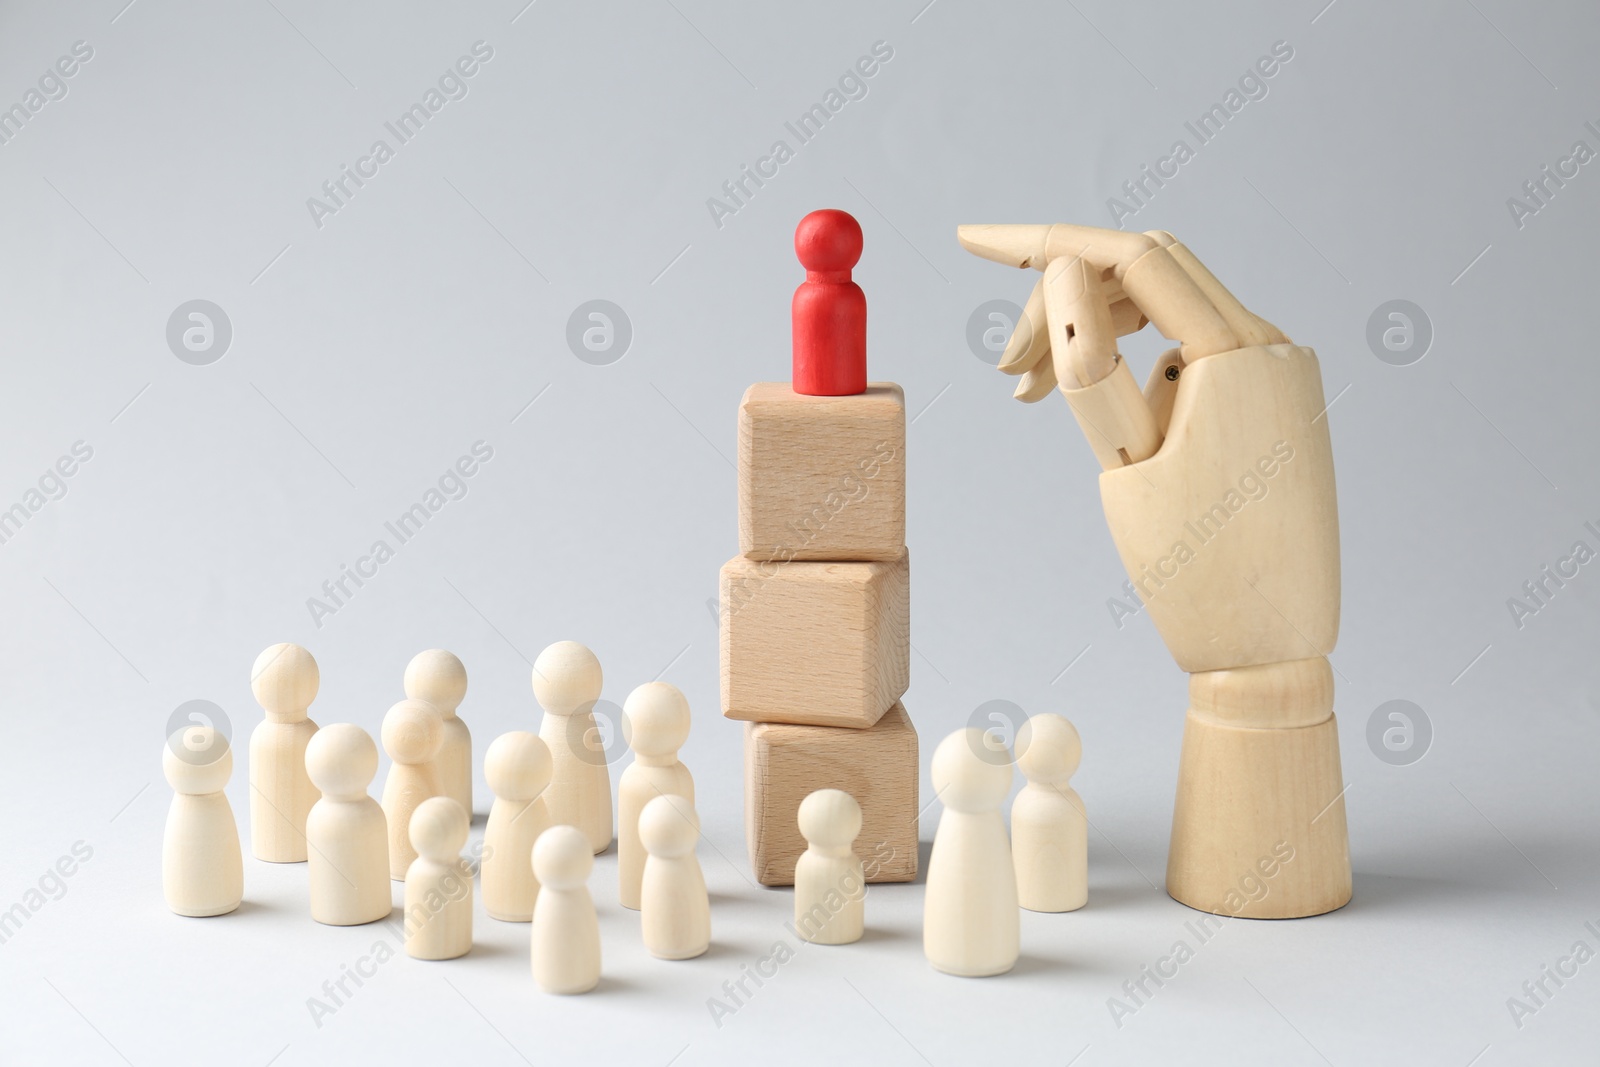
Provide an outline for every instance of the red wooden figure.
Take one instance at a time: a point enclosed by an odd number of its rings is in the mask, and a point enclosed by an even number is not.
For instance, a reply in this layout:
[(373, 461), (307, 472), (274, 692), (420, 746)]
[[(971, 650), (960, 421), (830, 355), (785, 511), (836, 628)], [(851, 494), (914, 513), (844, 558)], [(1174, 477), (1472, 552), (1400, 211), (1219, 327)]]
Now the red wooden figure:
[(835, 396), (860, 394), (866, 391), (866, 300), (861, 288), (852, 281), (851, 272), (863, 249), (862, 231), (856, 219), (842, 210), (825, 209), (811, 212), (800, 221), (795, 234), (795, 252), (808, 273), (805, 281), (796, 289), (792, 304), (792, 389), (806, 395)]

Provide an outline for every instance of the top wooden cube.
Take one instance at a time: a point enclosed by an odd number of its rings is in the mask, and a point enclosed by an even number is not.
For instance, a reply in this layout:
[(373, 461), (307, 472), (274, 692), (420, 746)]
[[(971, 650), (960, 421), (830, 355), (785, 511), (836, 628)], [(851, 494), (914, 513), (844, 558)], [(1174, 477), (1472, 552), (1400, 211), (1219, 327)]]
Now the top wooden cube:
[(760, 561), (884, 561), (898, 559), (905, 546), (905, 411), (903, 390), (895, 383), (870, 383), (865, 393), (846, 396), (797, 395), (787, 382), (752, 384), (741, 401), (739, 420), (739, 530), (741, 555)]

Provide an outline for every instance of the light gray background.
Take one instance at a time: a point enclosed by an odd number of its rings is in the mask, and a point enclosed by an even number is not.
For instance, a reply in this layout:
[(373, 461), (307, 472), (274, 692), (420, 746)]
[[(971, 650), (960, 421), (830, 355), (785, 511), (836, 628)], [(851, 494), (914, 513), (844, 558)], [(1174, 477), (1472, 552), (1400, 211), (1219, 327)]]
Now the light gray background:
[[(1600, 922), (1596, 564), (1516, 628), (1506, 602), (1600, 519), (1592, 321), (1600, 164), (1588, 165), (1519, 229), (1505, 202), (1600, 121), (1593, 7), (1490, 0), (1199, 5), (723, 2), (386, 4), (98, 2), (0, 7), (0, 104), (10, 105), (79, 39), (95, 54), (0, 152), (0, 341), (8, 384), (0, 433), (0, 508), (16, 503), (77, 440), (94, 456), (1, 550), (3, 909), (81, 840), (94, 854), (0, 949), (0, 1060), (87, 1063), (553, 1062), (975, 1062), (1567, 1063), (1600, 1040), (1600, 962), (1590, 962), (1519, 1028), (1506, 1002)], [(1173, 230), (1249, 305), (1321, 354), (1337, 460), (1346, 577), (1338, 695), (1356, 897), (1343, 912), (1301, 922), (1231, 924), (1119, 1029), (1106, 1002), (1182, 937), (1193, 914), (1161, 893), (1185, 683), (1143, 615), (1117, 628), (1106, 605), (1124, 580), (1098, 510), (1094, 461), (1058, 397), (1027, 408), (966, 343), (968, 315), (987, 299), (1022, 301), (1034, 279), (964, 254), (953, 238), (960, 221), (1107, 222), (1106, 201), (1281, 39), (1295, 57), (1128, 225)], [(914, 664), (909, 706), (924, 752), (991, 698), (1070, 716), (1085, 738), (1079, 787), (1093, 819), (1090, 906), (1073, 916), (1023, 915), (1024, 960), (1010, 977), (973, 983), (933, 974), (920, 954), (920, 885), (873, 889), (867, 941), (851, 949), (805, 949), (719, 1029), (705, 1002), (785, 934), (791, 895), (750, 885), (741, 824), (740, 728), (717, 715), (715, 579), (735, 547), (734, 410), (749, 381), (787, 377), (793, 224), (820, 205), (846, 208), (863, 222), (872, 374), (908, 393)], [(324, 676), (314, 718), (377, 727), (412, 652), (439, 645), (460, 653), (472, 677), (463, 713), (478, 743), (535, 724), (528, 663), (547, 642), (570, 636), (597, 650), (612, 701), (657, 675), (686, 691), (698, 721), (684, 755), (699, 784), (716, 946), (695, 963), (651, 961), (615, 900), (613, 855), (596, 867), (607, 979), (593, 997), (541, 997), (527, 973), (526, 928), (479, 919), (473, 954), (446, 965), (394, 959), (318, 1028), (305, 1003), (382, 932), (318, 927), (304, 913), (304, 869), (246, 862), (246, 908), (225, 920), (178, 920), (160, 899), (161, 734), (175, 706), (205, 698), (227, 709), (239, 750), (260, 716), (247, 689), (253, 656), (284, 639), (313, 649)], [(320, 629), (304, 603), (480, 439), (495, 457), (420, 535)], [(494, 59), (338, 213), (316, 228), (305, 204), (480, 39)], [(719, 229), (705, 203), (881, 39), (895, 54), (826, 128)], [(1367, 346), (1367, 318), (1392, 298), (1419, 303), (1436, 335), (1420, 363), (1387, 366)], [(1367, 717), (1390, 698), (1417, 702), (1435, 730), (1425, 759), (1392, 767), (1368, 749)], [(635, 339), (620, 362), (582, 363), (564, 341), (568, 315), (592, 298), (625, 308)], [(222, 306), (235, 334), (221, 361), (193, 367), (167, 348), (168, 315), (196, 297)], [(1164, 345), (1147, 331), (1124, 349), (1141, 366)], [(228, 793), (242, 821), (248, 807), (242, 755)]]

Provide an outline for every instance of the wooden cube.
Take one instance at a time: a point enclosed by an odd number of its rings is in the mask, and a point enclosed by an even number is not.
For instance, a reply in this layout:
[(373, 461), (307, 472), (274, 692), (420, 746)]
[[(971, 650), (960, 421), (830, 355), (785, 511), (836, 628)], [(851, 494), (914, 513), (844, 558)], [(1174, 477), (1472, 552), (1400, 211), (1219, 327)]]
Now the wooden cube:
[(905, 411), (903, 390), (895, 383), (872, 383), (864, 394), (845, 396), (797, 395), (788, 383), (756, 383), (747, 389), (739, 409), (739, 533), (741, 554), (756, 560), (895, 560), (905, 544)]
[(792, 885), (796, 862), (808, 845), (798, 830), (797, 813), (801, 801), (815, 789), (836, 788), (850, 793), (862, 807), (862, 829), (854, 845), (869, 882), (905, 882), (915, 880), (918, 864), (919, 765), (917, 735), (903, 706), (898, 702), (872, 728), (863, 730), (750, 722), (745, 729), (746, 796), (745, 801), (746, 836), (754, 874), (763, 885)]
[(857, 728), (873, 727), (909, 686), (909, 559), (904, 549), (894, 562), (774, 562), (735, 557), (722, 567), (720, 586), (721, 606), (720, 651), (722, 708), (726, 717), (737, 720)]

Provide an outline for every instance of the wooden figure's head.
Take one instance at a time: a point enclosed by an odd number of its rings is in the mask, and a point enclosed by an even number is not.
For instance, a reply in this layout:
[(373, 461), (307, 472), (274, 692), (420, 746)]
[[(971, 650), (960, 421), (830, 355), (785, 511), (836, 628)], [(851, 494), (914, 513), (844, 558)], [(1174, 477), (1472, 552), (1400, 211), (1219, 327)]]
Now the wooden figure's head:
[(532, 853), (532, 864), (535, 875), (543, 889), (574, 890), (584, 886), (593, 868), (593, 851), (587, 836), (578, 828), (568, 825), (555, 825), (543, 831), (535, 843)]
[(548, 787), (553, 773), (551, 752), (545, 742), (534, 733), (515, 731), (500, 735), (491, 744), (485, 756), (484, 769), (486, 780), (496, 797), (511, 801), (525, 802), (534, 800)]
[(666, 757), (674, 755), (687, 740), (690, 730), (690, 709), (686, 698), (680, 690), (669, 683), (654, 681), (635, 688), (625, 701), (623, 727), (625, 741), (639, 755), (645, 757)]
[(416, 654), (406, 667), (403, 682), (406, 697), (424, 700), (434, 705), (445, 715), (453, 714), (464, 698), (467, 690), (467, 675), (461, 660), (447, 650), (433, 649)]
[(638, 829), (640, 841), (650, 855), (666, 858), (676, 858), (692, 854), (700, 835), (698, 816), (693, 805), (685, 798), (672, 794), (662, 794), (649, 801), (640, 813)]
[(1070, 721), (1058, 714), (1046, 713), (1032, 716), (1018, 728), (1015, 746), (1018, 767), (1029, 781), (1046, 784), (1065, 784), (1077, 770), (1081, 759), (1081, 741), (1077, 731)]
[(437, 863), (451, 863), (458, 859), (469, 834), (469, 820), (465, 811), (458, 802), (448, 797), (436, 796), (423, 801), (412, 814), (409, 826), (409, 836), (412, 846), (421, 857)]
[(306, 771), (313, 784), (325, 795), (331, 797), (354, 797), (364, 795), (376, 774), (379, 761), (377, 747), (368, 733), (359, 726), (348, 723), (337, 723), (322, 727), (308, 741), (305, 756)]
[(164, 776), (176, 793), (196, 795), (220, 792), (226, 785), (232, 773), (233, 763), (231, 748), (227, 736), (212, 726), (190, 726), (176, 732), (164, 745), (162, 763)]
[(406, 699), (394, 704), (386, 714), (382, 726), (382, 742), (385, 750), (396, 764), (421, 764), (434, 760), (443, 744), (442, 718), (434, 706), (422, 700)]
[(603, 685), (603, 673), (597, 657), (586, 647), (574, 641), (559, 641), (545, 648), (536, 659), (532, 674), (532, 685), (536, 700), (545, 711), (557, 715), (569, 715), (592, 706), (600, 697)]
[(800, 832), (810, 845), (821, 849), (836, 850), (850, 848), (862, 829), (862, 813), (859, 803), (847, 792), (837, 789), (824, 789), (811, 792), (798, 807), (797, 820)]
[(272, 721), (293, 722), (305, 719), (307, 710), (317, 694), (320, 683), (320, 675), (315, 659), (305, 648), (291, 643), (280, 643), (267, 648), (257, 658), (251, 670), (251, 686), (254, 697)]
[(950, 734), (938, 746), (932, 759), (931, 776), (933, 787), (946, 808), (958, 812), (977, 813), (999, 809), (1009, 791), (1012, 778), (1010, 755), (1003, 746), (994, 745), (984, 731), (976, 727), (968, 727)]

